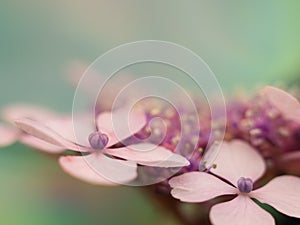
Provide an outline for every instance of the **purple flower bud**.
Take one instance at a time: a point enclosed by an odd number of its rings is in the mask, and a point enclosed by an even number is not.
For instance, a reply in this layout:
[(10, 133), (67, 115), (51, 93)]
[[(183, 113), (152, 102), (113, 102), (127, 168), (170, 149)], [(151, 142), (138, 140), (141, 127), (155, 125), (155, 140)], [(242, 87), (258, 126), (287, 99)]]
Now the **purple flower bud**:
[(238, 181), (237, 183), (238, 189), (241, 193), (248, 193), (252, 191), (253, 189), (253, 181), (249, 178), (247, 178), (241, 177)]
[(109, 138), (108, 137), (106, 134), (102, 133), (95, 131), (97, 132), (94, 132), (90, 134), (88, 139), (90, 144), (93, 149), (100, 150), (104, 149), (108, 143)]

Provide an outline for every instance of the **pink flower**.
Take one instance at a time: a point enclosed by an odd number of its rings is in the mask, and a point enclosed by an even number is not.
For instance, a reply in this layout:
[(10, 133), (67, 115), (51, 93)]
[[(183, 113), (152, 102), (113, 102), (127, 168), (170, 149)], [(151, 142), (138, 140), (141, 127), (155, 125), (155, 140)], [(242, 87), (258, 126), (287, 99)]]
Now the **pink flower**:
[[(15, 122), (19, 128), (49, 144), (79, 152), (85, 152), (84, 156), (63, 156), (59, 158), (59, 163), (64, 170), (71, 175), (82, 180), (95, 184), (107, 184), (126, 183), (134, 180), (137, 176), (137, 164), (148, 166), (161, 167), (179, 167), (186, 166), (190, 163), (185, 158), (170, 151), (162, 147), (146, 143), (117, 148), (110, 148), (115, 144), (131, 136), (145, 126), (146, 120), (144, 113), (138, 110), (132, 110), (129, 114), (123, 109), (119, 109), (110, 113), (100, 113), (96, 119), (96, 127), (91, 119), (85, 116), (81, 116), (75, 119), (78, 126), (73, 126), (72, 117), (57, 118), (40, 122), (36, 120), (28, 119), (22, 119)], [(76, 138), (73, 129), (77, 131)], [(117, 126), (116, 133), (113, 125)]]
[(293, 176), (280, 176), (273, 179), (267, 184), (259, 189), (253, 190), (253, 184), (264, 174), (266, 167), (263, 159), (258, 152), (246, 143), (238, 140), (232, 140), (234, 141), (222, 143), (219, 154), (215, 162), (217, 167), (211, 170), (211, 174), (203, 172), (195, 172), (187, 173), (171, 179), (169, 183), (173, 189), (171, 192), (172, 196), (185, 202), (203, 202), (222, 195), (237, 195), (237, 197), (230, 201), (214, 205), (210, 211), (210, 219), (212, 224), (219, 225), (227, 224), (234, 225), (246, 225), (259, 224), (268, 225), (275, 224), (273, 217), (257, 205), (252, 199), (256, 199), (261, 202), (268, 204), (285, 214), (294, 217), (300, 217), (300, 179)]
[(1, 110), (1, 115), (4, 120), (9, 123), (2, 123), (0, 126), (0, 146), (6, 146), (12, 144), (17, 141), (18, 141), (33, 148), (43, 150), (48, 152), (51, 151), (53, 152), (62, 151), (62, 148), (45, 142), (37, 138), (20, 131), (19, 129), (14, 126), (14, 120), (18, 119), (29, 118), (41, 120), (45, 120), (47, 118), (51, 118), (58, 115), (50, 110), (45, 108), (35, 106), (27, 104), (12, 104), (14, 105), (9, 105), (5, 107)]
[(270, 103), (270, 104), (274, 107), (287, 119), (300, 123), (300, 104), (297, 99), (288, 93), (280, 89), (274, 87), (268, 86), (266, 86), (261, 93), (263, 97), (265, 97)]

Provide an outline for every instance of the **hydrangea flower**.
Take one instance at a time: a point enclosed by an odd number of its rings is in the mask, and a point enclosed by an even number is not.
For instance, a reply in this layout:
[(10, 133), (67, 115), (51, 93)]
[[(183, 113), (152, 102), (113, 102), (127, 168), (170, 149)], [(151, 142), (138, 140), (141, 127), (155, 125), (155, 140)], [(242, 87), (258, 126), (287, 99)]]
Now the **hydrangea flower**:
[(237, 195), (234, 199), (230, 201), (214, 205), (210, 211), (210, 219), (212, 224), (219, 225), (227, 224), (236, 225), (246, 225), (259, 224), (270, 225), (275, 224), (273, 217), (267, 212), (258, 206), (253, 200), (254, 199), (270, 205), (286, 215), (294, 217), (300, 217), (300, 178), (288, 175), (276, 177), (261, 188), (254, 189), (255, 183), (264, 174), (266, 167), (263, 159), (258, 152), (245, 142), (238, 140), (234, 140), (230, 142), (223, 142), (220, 147), (220, 151), (215, 161), (217, 167), (208, 173), (204, 172), (190, 172), (173, 178), (168, 182), (173, 189), (171, 192), (172, 196), (184, 202), (191, 202), (198, 203), (207, 201), (221, 195)]
[[(73, 127), (72, 117), (57, 118), (53, 118), (43, 121), (39, 121), (26, 118), (15, 121), (16, 125), (29, 134), (34, 136), (50, 144), (75, 151), (85, 153), (81, 156), (60, 156), (59, 163), (64, 170), (71, 175), (82, 180), (95, 184), (107, 184), (126, 183), (134, 180), (137, 176), (137, 164), (148, 166), (161, 167), (178, 167), (187, 166), (189, 163), (187, 159), (168, 150), (162, 147), (145, 143), (136, 144), (129, 146), (114, 148), (112, 146), (131, 136), (144, 127), (147, 121), (143, 112), (139, 110), (133, 110), (129, 113), (123, 109), (119, 109), (112, 112), (107, 112), (99, 114), (96, 119), (96, 127), (91, 119), (85, 116), (76, 117), (79, 121), (80, 127)], [(73, 129), (78, 129), (79, 135), (80, 136), (76, 137)], [(116, 133), (113, 125), (119, 126)]]

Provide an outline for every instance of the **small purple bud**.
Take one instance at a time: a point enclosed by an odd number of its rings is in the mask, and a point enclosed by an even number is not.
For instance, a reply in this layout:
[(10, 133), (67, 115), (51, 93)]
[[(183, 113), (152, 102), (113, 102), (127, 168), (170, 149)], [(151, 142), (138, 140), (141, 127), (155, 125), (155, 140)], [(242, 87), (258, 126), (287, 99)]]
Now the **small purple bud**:
[(238, 181), (237, 183), (238, 189), (241, 193), (248, 193), (252, 191), (253, 189), (253, 181), (249, 178), (247, 178), (241, 177)]
[(94, 132), (90, 134), (88, 139), (90, 144), (93, 149), (100, 150), (104, 149), (108, 143), (109, 138), (108, 137), (106, 134), (102, 133), (95, 131), (97, 132)]

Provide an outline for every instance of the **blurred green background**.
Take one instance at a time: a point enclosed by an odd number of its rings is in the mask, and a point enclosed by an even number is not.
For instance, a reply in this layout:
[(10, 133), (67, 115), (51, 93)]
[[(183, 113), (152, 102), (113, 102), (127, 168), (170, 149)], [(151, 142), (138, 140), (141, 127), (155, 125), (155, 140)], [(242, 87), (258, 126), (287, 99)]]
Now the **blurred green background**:
[[(174, 42), (191, 49), (203, 58), (215, 73), (222, 87), (229, 91), (237, 88), (252, 89), (257, 85), (268, 83), (281, 83), (291, 79), (296, 79), (300, 70), (300, 24), (300, 1), (218, 1), (214, 0), (200, 1), (138, 1), (46, 0), (0, 0), (0, 106), (13, 102), (28, 102), (46, 105), (55, 109), (65, 111), (71, 111), (74, 89), (64, 80), (68, 65), (75, 60), (82, 60), (90, 63), (106, 51), (121, 44), (144, 39), (156, 39)], [(0, 224), (12, 225), (65, 224), (175, 224), (171, 217), (160, 213), (160, 208), (156, 206), (136, 188), (119, 187), (115, 188), (96, 187), (83, 183), (64, 174), (58, 166), (54, 158), (41, 154), (19, 144), (14, 145), (0, 150), (0, 178), (1, 182), (0, 203)]]

